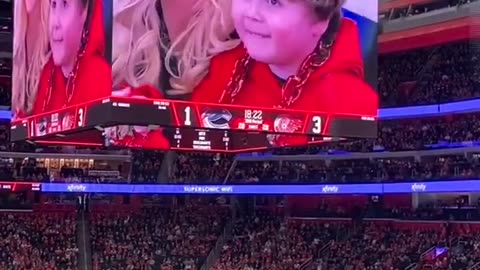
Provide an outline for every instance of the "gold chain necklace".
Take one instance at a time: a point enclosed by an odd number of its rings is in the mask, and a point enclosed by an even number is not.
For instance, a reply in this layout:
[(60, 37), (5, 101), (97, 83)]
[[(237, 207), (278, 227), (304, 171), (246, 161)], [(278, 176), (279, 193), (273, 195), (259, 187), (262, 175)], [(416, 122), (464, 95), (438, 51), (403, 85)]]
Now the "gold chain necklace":
[[(297, 101), (300, 96), (305, 85), (313, 72), (323, 65), (330, 57), (332, 44), (326, 44), (320, 43), (318, 50), (316, 50), (305, 59), (301, 66), (297, 75), (290, 76), (285, 84), (282, 88), (282, 96), (280, 104), (275, 107), (282, 108), (287, 108)], [(245, 81), (252, 67), (254, 60), (246, 53), (242, 58), (236, 61), (231, 78), (230, 79), (219, 100), (219, 103), (228, 104), (234, 103), (236, 97), (243, 87)]]

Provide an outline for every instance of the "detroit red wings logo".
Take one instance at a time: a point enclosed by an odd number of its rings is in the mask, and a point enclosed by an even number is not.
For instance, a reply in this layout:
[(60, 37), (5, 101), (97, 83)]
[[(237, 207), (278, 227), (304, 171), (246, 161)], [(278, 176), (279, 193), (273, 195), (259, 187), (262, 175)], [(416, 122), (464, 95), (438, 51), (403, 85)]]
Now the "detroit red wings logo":
[(62, 130), (69, 130), (74, 128), (74, 123), (75, 123), (74, 119), (74, 115), (69, 113), (67, 113), (63, 116), (62, 121)]
[[(274, 124), (274, 131), (281, 133), (300, 133), (302, 129), (304, 124), (302, 120), (289, 117), (288, 115), (280, 115), (275, 119)], [(275, 147), (279, 147), (291, 145), (298, 145), (298, 141), (299, 137), (298, 135), (276, 134), (268, 134), (267, 138), (270, 144)]]
[(275, 132), (287, 133), (291, 133), (300, 132), (303, 125), (303, 121), (298, 119), (293, 119), (286, 115), (280, 115), (275, 119), (274, 124), (274, 128)]

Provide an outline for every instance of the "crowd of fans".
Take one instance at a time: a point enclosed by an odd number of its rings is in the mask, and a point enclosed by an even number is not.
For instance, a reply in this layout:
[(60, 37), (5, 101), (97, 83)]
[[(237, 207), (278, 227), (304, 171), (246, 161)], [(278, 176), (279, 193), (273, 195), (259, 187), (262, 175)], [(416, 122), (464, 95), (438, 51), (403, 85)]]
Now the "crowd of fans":
[(469, 231), (460, 237), (458, 243), (458, 249), (452, 251), (450, 259), (450, 264), (453, 269), (467, 269), (471, 268), (474, 264), (480, 264), (480, 232), (473, 232)]
[(338, 228), (330, 228), (317, 225), (303, 225), (288, 224), (285, 218), (266, 212), (259, 212), (255, 215), (247, 216), (237, 220), (234, 227), (232, 239), (224, 246), (219, 260), (213, 269), (218, 270), (240, 269), (243, 270), (258, 270), (262, 269), (281, 270), (299, 269), (311, 261), (319, 250), (327, 243), (331, 240), (336, 238), (343, 231)]
[[(11, 77), (10, 79), (11, 73), (11, 63), (10, 59), (0, 58), (0, 109), (9, 109), (10, 107), (9, 105), (11, 101)], [(1, 17), (0, 20), (0, 32), (2, 31), (1, 28)]]
[(235, 160), (234, 156), (211, 154), (181, 154), (171, 169), (174, 173), (167, 179), (159, 179), (159, 169), (163, 156), (153, 153), (149, 159), (145, 160), (137, 158), (132, 161), (130, 177), (122, 177), (117, 169), (97, 171), (104, 176), (88, 175), (92, 171), (75, 168), (63, 167), (57, 177), (50, 176), (46, 168), (37, 166), (35, 159), (27, 159), (22, 162), (14, 162), (8, 159), (0, 161), (0, 180), (7, 181), (14, 179), (18, 181), (85, 183), (131, 183), (135, 184), (148, 183), (209, 184), (233, 183), (237, 184), (254, 183), (266, 184), (311, 183), (357, 183), (419, 181), (433, 181), (451, 179), (475, 179), (480, 177), (480, 161), (478, 156), (473, 154), (466, 156), (462, 153), (457, 154), (416, 157), (412, 155), (401, 157), (379, 158), (368, 158), (325, 160), (322, 156), (308, 155), (303, 159), (289, 160), (288, 156), (279, 160), (252, 161), (244, 160)]
[[(80, 260), (81, 252), (88, 259), (87, 253), (91, 252), (91, 262), (94, 270), (121, 269), (199, 270), (216, 244), (220, 235), (226, 236), (224, 243), (217, 252), (211, 270), (290, 270), (311, 269), (324, 270), (387, 269), (402, 270), (415, 264), (419, 267), (410, 269), (438, 269), (467, 270), (480, 261), (480, 238), (479, 227), (470, 227), (469, 223), (451, 222), (437, 214), (442, 208), (432, 207), (391, 209), (382, 207), (383, 215), (374, 216), (378, 220), (372, 220), (370, 214), (360, 218), (355, 212), (364, 207), (347, 210), (334, 210), (325, 218), (288, 217), (280, 212), (269, 210), (249, 210), (237, 212), (233, 220), (229, 207), (209, 204), (203, 198), (191, 198), (174, 205), (155, 205), (114, 210), (104, 210), (100, 207), (90, 211), (85, 222), (90, 225), (89, 236), (78, 236), (76, 214), (55, 212), (0, 212), (0, 269), (16, 269), (21, 270), (54, 269), (69, 270), (82, 269)], [(85, 239), (87, 246), (79, 252), (79, 239)], [(55, 198), (48, 203), (63, 204)], [(417, 221), (401, 221), (406, 218)], [(228, 220), (232, 220), (231, 226), (227, 226)]]
[(419, 49), (414, 51), (402, 52), (391, 55), (387, 55), (379, 57), (379, 89), (381, 98), (380, 103), (382, 107), (391, 107), (432, 104), (454, 101), (465, 99), (474, 98), (480, 96), (479, 77), (479, 53), (473, 43), (467, 42), (463, 43), (446, 44), (436, 47)]
[(136, 182), (145, 183), (151, 183), (157, 182), (159, 177), (164, 153), (157, 151), (134, 151), (133, 154), (133, 158), (131, 174), (131, 179)]
[(78, 263), (79, 250), (77, 244), (76, 224), (75, 215), (60, 213), (8, 213), (0, 213), (0, 269), (31, 270), (75, 270), (80, 269)]
[(411, 181), (416, 180), (426, 181), (448, 179), (473, 179), (480, 176), (480, 162), (474, 158), (467, 159), (464, 155), (445, 156), (423, 157), (421, 161), (416, 161), (414, 157), (398, 158), (368, 159), (334, 160), (327, 162), (323, 159), (295, 161), (284, 160), (280, 161), (237, 161), (226, 179), (229, 183), (261, 183), (265, 184), (286, 183), (350, 183)]
[(378, 136), (377, 140), (357, 142), (338, 147), (347, 150), (355, 152), (365, 152), (386, 150), (389, 151), (401, 151), (430, 149), (438, 145), (438, 149), (448, 144), (463, 142), (478, 142), (480, 139), (480, 128), (479, 121), (480, 115), (476, 114), (468, 114), (464, 115), (436, 118), (429, 118), (420, 120), (386, 121), (380, 123)]
[(334, 270), (349, 269), (404, 269), (409, 266), (420, 261), (420, 255), (429, 249), (445, 241), (445, 232), (441, 230), (421, 229), (423, 228), (411, 229), (400, 229), (390, 225), (368, 223), (360, 224), (354, 229), (350, 230), (349, 235), (345, 239), (334, 241), (331, 246), (318, 256), (317, 263), (321, 269), (330, 269)]
[(190, 183), (194, 182), (201, 183), (221, 183), (227, 175), (228, 171), (231, 167), (233, 161), (232, 156), (219, 154), (184, 153), (180, 153), (174, 166), (172, 175), (171, 176), (172, 182), (179, 183)]
[(259, 270), (270, 269), (275, 270), (290, 269), (347, 270), (364, 269), (374, 270), (387, 269), (402, 270), (414, 266), (409, 269), (468, 269), (478, 262), (479, 255), (478, 250), (480, 243), (477, 232), (473, 231), (464, 236), (460, 237), (459, 232), (449, 228), (445, 223), (438, 223), (433, 226), (402, 226), (394, 222), (355, 221), (315, 220), (309, 219), (287, 220), (280, 216), (269, 213), (258, 212), (254, 215), (243, 217), (237, 220), (230, 240), (224, 245), (219, 259), (213, 269), (218, 270), (236, 269), (241, 270)]
[(480, 141), (480, 135), (479, 114), (474, 113), (470, 114), (465, 114), (415, 119), (380, 121), (378, 128), (378, 134), (376, 139), (365, 139), (331, 143), (306, 147), (289, 147), (277, 149), (273, 151), (276, 154), (292, 155), (299, 154), (313, 154), (330, 152), (335, 150), (351, 152), (374, 152), (397, 151), (427, 150), (453, 147), (478, 145)]
[(437, 1), (430, 1), (414, 3), (398, 8), (393, 8), (386, 10), (382, 10), (380, 13), (380, 18), (384, 20), (393, 20), (417, 15), (429, 12), (436, 10), (445, 8), (458, 7), (458, 6), (476, 1), (477, 0), (439, 0)]
[(93, 213), (90, 218), (94, 270), (113, 269), (124, 269), (131, 270), (135, 269), (190, 270), (196, 270), (203, 264), (208, 254), (215, 244), (219, 235), (223, 232), (228, 210), (221, 208), (208, 208), (197, 204), (170, 209), (154, 208), (145, 209), (138, 213), (98, 214)]

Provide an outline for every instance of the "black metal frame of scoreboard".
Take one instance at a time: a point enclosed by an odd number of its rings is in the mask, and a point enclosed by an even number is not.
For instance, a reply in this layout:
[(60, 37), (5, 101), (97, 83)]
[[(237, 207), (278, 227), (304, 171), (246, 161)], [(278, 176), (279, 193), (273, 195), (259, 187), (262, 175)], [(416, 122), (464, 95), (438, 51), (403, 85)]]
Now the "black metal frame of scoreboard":
[[(238, 152), (253, 151), (276, 147), (293, 145), (319, 143), (330, 141), (334, 138), (375, 138), (377, 129), (376, 118), (369, 116), (338, 114), (292, 110), (238, 106), (231, 105), (195, 103), (183, 101), (109, 97), (26, 118), (12, 123), (11, 128), (12, 141), (28, 140), (32, 142), (43, 143), (101, 146), (105, 144), (104, 129), (120, 125), (139, 126), (156, 126), (162, 128), (164, 137), (170, 142), (169, 149), (182, 150), (203, 150), (221, 152)], [(281, 145), (272, 144), (272, 139), (276, 136), (284, 141)]]

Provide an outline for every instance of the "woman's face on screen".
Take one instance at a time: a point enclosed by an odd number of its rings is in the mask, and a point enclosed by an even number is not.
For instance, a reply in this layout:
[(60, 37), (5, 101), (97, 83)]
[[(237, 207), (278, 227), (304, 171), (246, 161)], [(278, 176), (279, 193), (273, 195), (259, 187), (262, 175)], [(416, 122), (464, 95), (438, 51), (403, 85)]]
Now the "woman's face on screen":
[(49, 17), (49, 37), (53, 60), (55, 65), (60, 66), (72, 64), (75, 60), (80, 47), (81, 39), (86, 18), (87, 9), (83, 4), (81, 0), (50, 0)]
[(247, 49), (249, 54), (256, 60), (269, 64), (289, 64), (289, 62), (296, 61), (300, 54), (303, 58), (311, 52), (313, 47), (308, 44), (316, 45), (329, 22), (322, 22), (318, 20), (311, 5), (308, 1), (300, 0), (232, 0), (232, 14), (236, 31)]

